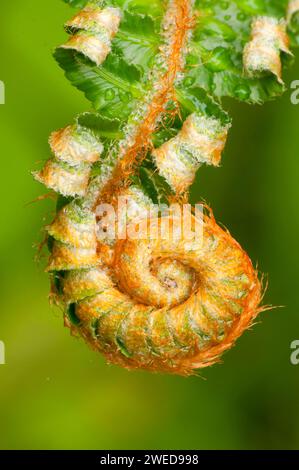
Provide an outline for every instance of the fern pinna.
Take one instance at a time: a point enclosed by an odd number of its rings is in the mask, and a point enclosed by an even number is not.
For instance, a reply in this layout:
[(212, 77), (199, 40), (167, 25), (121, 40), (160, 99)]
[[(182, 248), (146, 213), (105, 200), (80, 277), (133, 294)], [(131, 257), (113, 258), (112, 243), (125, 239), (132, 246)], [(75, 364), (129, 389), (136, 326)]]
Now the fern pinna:
[[(271, 0), (102, 0), (64, 0), (75, 7), (82, 8), (65, 26), (69, 39), (55, 50), (54, 56), (68, 78), (92, 103), (94, 111), (79, 115), (72, 124), (52, 134), (49, 140), (53, 155), (34, 177), (58, 193), (57, 213), (53, 222), (47, 227), (50, 257), (47, 269), (52, 279), (52, 293), (63, 308), (66, 324), (74, 334), (80, 335), (95, 349), (104, 354), (108, 361), (130, 369), (136, 368), (187, 375), (216, 362), (219, 358), (251, 324), (261, 310), (261, 284), (248, 256), (228, 232), (218, 226), (209, 210), (202, 217), (203, 238), (190, 241), (181, 236), (162, 237), (166, 218), (176, 233), (179, 221), (168, 214), (151, 212), (155, 205), (185, 204), (188, 200), (188, 191), (200, 165), (219, 165), (231, 123), (228, 115), (221, 107), (221, 97), (228, 96), (249, 103), (262, 103), (284, 92), (282, 69), (292, 58), (289, 46), (298, 44), (299, 1)], [(115, 223), (126, 227), (137, 222), (156, 229), (157, 237), (133, 237), (114, 235)], [(115, 208), (121, 199), (126, 202), (126, 218), (107, 214), (111, 206)], [(194, 211), (191, 216), (191, 231), (196, 229), (197, 216)], [(99, 214), (98, 207), (107, 208)]]

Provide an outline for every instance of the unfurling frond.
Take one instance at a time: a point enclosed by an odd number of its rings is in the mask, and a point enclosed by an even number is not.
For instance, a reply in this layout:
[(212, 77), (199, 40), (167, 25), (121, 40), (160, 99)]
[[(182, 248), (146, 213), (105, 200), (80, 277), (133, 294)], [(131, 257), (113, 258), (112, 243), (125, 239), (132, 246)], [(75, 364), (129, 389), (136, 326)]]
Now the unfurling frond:
[[(189, 375), (197, 369), (217, 362), (221, 356), (252, 323), (261, 310), (261, 284), (248, 256), (228, 232), (219, 227), (210, 213), (204, 213), (201, 220), (194, 209), (188, 219), (184, 213), (190, 186), (202, 164), (219, 166), (231, 124), (230, 118), (221, 105), (221, 97), (230, 97), (249, 103), (261, 103), (279, 96), (284, 91), (283, 72), (292, 55), (290, 51), (299, 41), (299, 0), (220, 1), (212, 0), (64, 0), (71, 5), (81, 9), (64, 25), (68, 38), (53, 54), (72, 84), (84, 93), (95, 110), (78, 116), (73, 124), (52, 133), (49, 142), (53, 154), (41, 171), (35, 172), (35, 178), (59, 194), (56, 217), (47, 228), (51, 253), (47, 270), (55, 280), (53, 293), (64, 308), (66, 322), (73, 332), (79, 333), (93, 348), (104, 354), (108, 361), (130, 369), (142, 368), (147, 370)], [(126, 205), (125, 218), (119, 210), (119, 200)], [(203, 237), (196, 237), (200, 225)], [(188, 234), (181, 230), (189, 226)], [(177, 210), (184, 215), (177, 218)], [(134, 236), (139, 230), (142, 236)]]

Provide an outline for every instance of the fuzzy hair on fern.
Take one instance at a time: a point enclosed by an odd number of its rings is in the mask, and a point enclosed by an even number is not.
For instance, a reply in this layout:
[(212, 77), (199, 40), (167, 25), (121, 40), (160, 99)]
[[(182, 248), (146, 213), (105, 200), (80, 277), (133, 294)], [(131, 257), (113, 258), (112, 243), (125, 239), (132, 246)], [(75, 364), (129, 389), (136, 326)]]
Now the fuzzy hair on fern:
[[(182, 235), (164, 237), (164, 224), (167, 220), (176, 234), (181, 221), (162, 212), (154, 213), (152, 208), (158, 204), (170, 207), (175, 203), (181, 207), (188, 202), (188, 192), (200, 167), (204, 164), (219, 166), (231, 124), (230, 118), (221, 105), (221, 97), (230, 97), (248, 103), (262, 103), (280, 96), (284, 92), (283, 69), (292, 59), (291, 47), (298, 45), (299, 1), (273, 0), (167, 0), (64, 0), (79, 11), (64, 25), (68, 38), (54, 53), (54, 57), (71, 83), (85, 94), (94, 109), (76, 117), (73, 123), (52, 133), (49, 140), (52, 156), (40, 171), (34, 173), (35, 178), (58, 194), (56, 217), (46, 228), (50, 253), (47, 269), (51, 277), (51, 293), (63, 309), (65, 322), (73, 334), (83, 337), (90, 346), (104, 355), (107, 361), (127, 368), (188, 375), (217, 362), (252, 323), (261, 310), (262, 287), (257, 274), (248, 256), (228, 232), (217, 224), (210, 210), (206, 210), (202, 219), (203, 239), (191, 241)], [(126, 227), (136, 222), (155, 229), (158, 235), (152, 239), (145, 230), (143, 237), (111, 236), (115, 223)], [(120, 197), (127, 203), (127, 219), (107, 217), (108, 207), (116, 208)], [(198, 215), (193, 211), (191, 217), (191, 231), (195, 230)], [(98, 207), (107, 208), (99, 214)]]

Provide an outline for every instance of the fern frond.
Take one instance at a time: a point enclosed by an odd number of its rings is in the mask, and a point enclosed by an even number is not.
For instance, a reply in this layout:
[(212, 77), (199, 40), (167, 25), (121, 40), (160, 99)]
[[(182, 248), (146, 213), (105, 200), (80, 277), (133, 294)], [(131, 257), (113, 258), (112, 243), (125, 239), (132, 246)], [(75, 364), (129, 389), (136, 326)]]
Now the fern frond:
[[(285, 90), (283, 71), (292, 61), (291, 47), (299, 43), (299, 0), (232, 0), (228, 1), (204, 0), (63, 0), (75, 8), (83, 8), (64, 25), (69, 38), (53, 54), (72, 84), (83, 92), (94, 110), (78, 115), (73, 124), (51, 134), (50, 145), (53, 156), (34, 177), (58, 193), (57, 215), (48, 228), (50, 257), (47, 269), (53, 278), (53, 293), (64, 307), (66, 324), (110, 361), (130, 369), (137, 368), (189, 375), (197, 369), (217, 362), (222, 354), (233, 345), (261, 311), (261, 283), (247, 255), (229, 233), (218, 226), (210, 212), (202, 217), (203, 239), (190, 241), (181, 231), (183, 223), (195, 236), (199, 221), (195, 208), (189, 218), (178, 219), (177, 212), (184, 211), (189, 189), (199, 168), (204, 164), (219, 166), (232, 120), (221, 105), (221, 97), (229, 97), (249, 103), (263, 103), (280, 95)], [(120, 199), (126, 206), (125, 216), (117, 210)], [(165, 237), (166, 223), (176, 235)], [(141, 239), (130, 236), (141, 228)], [(156, 238), (149, 237), (149, 230), (155, 230)]]

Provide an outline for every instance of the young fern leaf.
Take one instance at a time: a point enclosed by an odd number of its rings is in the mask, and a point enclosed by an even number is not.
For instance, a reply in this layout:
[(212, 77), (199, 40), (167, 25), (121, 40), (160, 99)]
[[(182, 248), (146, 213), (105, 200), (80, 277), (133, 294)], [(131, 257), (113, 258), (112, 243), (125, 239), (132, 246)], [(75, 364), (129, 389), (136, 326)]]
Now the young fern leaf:
[[(182, 225), (189, 223), (191, 234), (196, 235), (199, 220), (196, 211), (188, 218), (180, 219), (175, 211), (188, 199), (188, 191), (200, 166), (204, 164), (219, 165), (231, 123), (228, 114), (221, 107), (220, 99), (226, 95), (250, 103), (262, 103), (284, 92), (283, 69), (292, 56), (289, 48), (299, 42), (299, 2), (280, 0), (234, 0), (221, 2), (214, 0), (93, 0), (64, 0), (71, 5), (81, 9), (66, 25), (67, 41), (55, 50), (54, 56), (72, 84), (85, 93), (95, 110), (78, 116), (73, 124), (53, 133), (49, 139), (53, 156), (34, 177), (58, 193), (57, 215), (48, 227), (50, 258), (47, 269), (52, 275), (52, 292), (63, 307), (67, 326), (95, 349), (104, 354), (108, 361), (130, 369), (136, 368), (187, 375), (218, 361), (220, 357), (252, 323), (261, 310), (261, 283), (247, 255), (229, 233), (218, 226), (211, 213), (206, 213), (202, 219), (203, 237), (190, 240), (180, 231)], [(127, 206), (125, 215), (117, 210), (120, 199)], [(130, 237), (136, 228), (142, 228), (142, 237)], [(157, 236), (149, 236), (151, 229)]]

